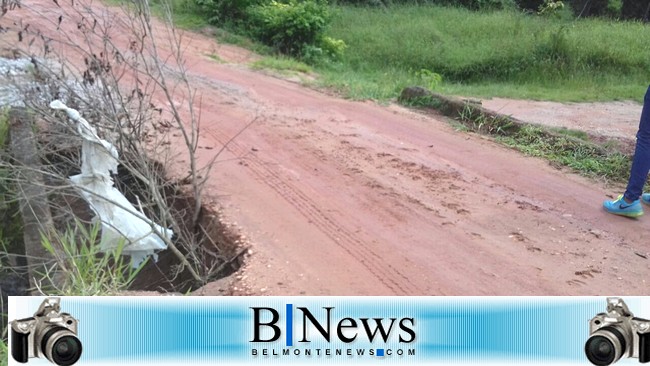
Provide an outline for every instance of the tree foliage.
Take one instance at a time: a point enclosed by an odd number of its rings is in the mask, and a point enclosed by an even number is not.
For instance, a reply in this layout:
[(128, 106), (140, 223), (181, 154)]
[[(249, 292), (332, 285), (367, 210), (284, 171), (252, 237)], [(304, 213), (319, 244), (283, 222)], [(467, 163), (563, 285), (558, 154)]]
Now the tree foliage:
[(251, 6), (248, 11), (248, 17), (251, 30), (254, 36), (264, 43), (274, 47), (283, 53), (297, 56), (301, 56), (306, 46), (318, 44), (322, 38), (325, 29), (331, 19), (330, 13), (326, 3), (321, 1), (309, 0), (301, 1), (291, 0), (285, 3), (276, 1), (261, 5)]

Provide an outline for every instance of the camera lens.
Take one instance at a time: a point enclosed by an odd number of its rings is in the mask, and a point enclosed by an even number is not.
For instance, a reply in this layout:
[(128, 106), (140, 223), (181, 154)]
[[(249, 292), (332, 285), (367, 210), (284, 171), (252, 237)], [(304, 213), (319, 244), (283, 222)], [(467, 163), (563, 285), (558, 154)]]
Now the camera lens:
[(60, 366), (70, 366), (77, 362), (81, 356), (82, 350), (82, 346), (80, 340), (67, 328), (57, 326), (48, 330), (42, 339), (42, 350), (48, 360)]
[(610, 340), (602, 336), (596, 336), (589, 339), (586, 345), (586, 351), (588, 359), (595, 365), (609, 365), (614, 362), (615, 356), (615, 347)]
[(587, 341), (585, 345), (585, 352), (588, 359), (592, 364), (599, 366), (604, 366), (612, 364), (621, 358), (626, 349), (626, 345), (625, 338), (619, 330), (613, 327), (604, 327), (593, 333)]
[(80, 341), (76, 337), (72, 336), (65, 336), (58, 339), (55, 343), (52, 350), (52, 358), (53, 362), (59, 365), (72, 365), (80, 358), (82, 349)]

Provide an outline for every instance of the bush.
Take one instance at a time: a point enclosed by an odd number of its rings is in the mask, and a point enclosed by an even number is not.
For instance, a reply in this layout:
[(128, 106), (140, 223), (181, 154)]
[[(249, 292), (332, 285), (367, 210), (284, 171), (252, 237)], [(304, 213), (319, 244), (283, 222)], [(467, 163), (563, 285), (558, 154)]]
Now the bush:
[(617, 19), (621, 17), (622, 9), (622, 0), (608, 0), (608, 2), (605, 13), (606, 16), (612, 18)]
[(197, 5), (199, 5), (201, 9), (207, 17), (209, 22), (213, 24), (220, 25), (227, 23), (240, 23), (245, 20), (247, 8), (253, 5), (261, 4), (262, 0), (195, 0)]
[(343, 56), (344, 51), (347, 47), (346, 43), (342, 40), (332, 38), (327, 36), (323, 37), (320, 43), (320, 47), (324, 52), (327, 57), (331, 59), (338, 59)]
[(276, 1), (266, 4), (251, 6), (247, 13), (249, 26), (253, 36), (262, 42), (275, 48), (282, 53), (302, 57), (306, 47), (318, 47), (323, 39), (323, 34), (330, 21), (331, 17), (327, 3), (319, 0), (306, 0), (302, 1), (290, 0), (285, 3)]

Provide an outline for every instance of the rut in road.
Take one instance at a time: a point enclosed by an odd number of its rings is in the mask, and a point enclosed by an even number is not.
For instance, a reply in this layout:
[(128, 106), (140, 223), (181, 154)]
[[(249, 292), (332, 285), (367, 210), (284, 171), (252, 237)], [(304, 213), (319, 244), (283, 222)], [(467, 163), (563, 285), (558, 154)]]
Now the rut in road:
[(256, 155), (249, 154), (249, 149), (215, 129), (204, 128), (202, 132), (207, 133), (223, 145), (228, 144), (226, 148), (236, 156), (245, 157), (246, 165), (257, 177), (293, 206), (311, 223), (316, 226), (346, 252), (357, 260), (384, 285), (397, 295), (414, 295), (423, 292), (410, 282), (407, 276), (389, 263), (373, 250), (372, 246), (359, 238), (349, 230), (343, 227), (337, 220), (323, 212), (313, 200), (309, 198), (306, 194), (282, 176)]

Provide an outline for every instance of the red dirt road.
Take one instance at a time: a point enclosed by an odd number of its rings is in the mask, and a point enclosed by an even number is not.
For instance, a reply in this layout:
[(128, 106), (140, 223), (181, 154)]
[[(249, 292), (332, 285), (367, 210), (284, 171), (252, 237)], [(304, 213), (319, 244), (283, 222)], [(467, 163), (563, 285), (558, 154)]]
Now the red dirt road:
[[(425, 117), (395, 106), (388, 108), (369, 103), (345, 101), (233, 65), (215, 65), (199, 60), (192, 71), (205, 82), (204, 105), (214, 106), (215, 119), (204, 136), (204, 145), (221, 146), (242, 124), (258, 115), (260, 120), (234, 141), (212, 181), (227, 216), (241, 225), (255, 244), (255, 253), (243, 274), (243, 292), (281, 294), (367, 294), (426, 295), (544, 294), (644, 294), (648, 289), (648, 236), (650, 227), (643, 219), (635, 221), (609, 216), (600, 207), (608, 192), (602, 185), (556, 170), (544, 162), (523, 156), (482, 138), (453, 131), (443, 119)], [(213, 84), (228, 86), (228, 95), (206, 91)]]
[[(546, 162), (519, 154), (482, 137), (454, 131), (442, 117), (423, 116), (400, 107), (344, 100), (248, 69), (246, 62), (255, 56), (230, 46), (222, 46), (205, 36), (187, 33), (185, 55), (194, 87), (202, 96), (202, 126), (200, 160), (207, 161), (250, 120), (258, 119), (229, 145), (210, 176), (208, 191), (220, 203), (226, 221), (236, 222), (252, 244), (252, 254), (237, 279), (235, 294), (312, 295), (638, 295), (650, 293), (650, 217), (632, 220), (610, 216), (602, 210), (601, 203), (616, 190), (548, 166)], [(216, 62), (207, 55), (218, 53), (225, 63)]]
[[(268, 289), (273, 294), (438, 294), (564, 294), (645, 293), (648, 269), (647, 254), (648, 224), (608, 216), (599, 208), (607, 192), (602, 186), (559, 171), (536, 159), (527, 158), (479, 137), (454, 132), (445, 122), (412, 114), (400, 109), (339, 100), (278, 80), (262, 81), (251, 73), (256, 98), (265, 117), (233, 144), (233, 157), (242, 158), (222, 164), (214, 178), (227, 212), (249, 232), (258, 252), (245, 272), (252, 292)], [(230, 117), (222, 113), (218, 127), (221, 134), (206, 135), (206, 143), (226, 141), (222, 131)]]

